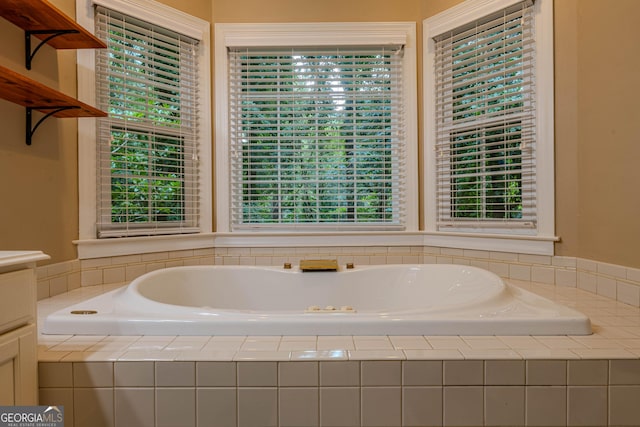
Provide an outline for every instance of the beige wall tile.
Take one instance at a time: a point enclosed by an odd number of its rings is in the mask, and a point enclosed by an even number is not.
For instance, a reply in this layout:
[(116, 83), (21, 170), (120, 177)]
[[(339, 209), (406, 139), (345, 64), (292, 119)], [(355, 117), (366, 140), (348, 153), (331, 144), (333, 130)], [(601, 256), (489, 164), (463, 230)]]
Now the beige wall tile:
[(627, 278), (626, 277), (627, 272), (625, 267), (618, 265), (605, 263), (601, 262), (597, 262), (597, 273), (621, 279)]
[(504, 263), (496, 262), (491, 262), (490, 261), (488, 270), (500, 276), (505, 278), (509, 276), (509, 268), (508, 264)]
[(443, 381), (443, 362), (434, 360), (430, 361), (402, 361), (403, 370), (402, 372), (403, 378), (401, 383), (405, 386), (441, 386)]
[(574, 387), (568, 386), (568, 400), (567, 404), (568, 410), (568, 426), (605, 426), (607, 423), (607, 409), (608, 405), (607, 398), (607, 387), (588, 386), (584, 387), (580, 386)]
[(509, 278), (519, 280), (525, 280), (527, 281), (531, 280), (531, 267), (527, 265), (511, 264), (509, 266)]
[(468, 360), (460, 361), (454, 360), (456, 361), (444, 361), (444, 385), (483, 385), (484, 381), (484, 363), (482, 360), (466, 361)]
[(282, 387), (307, 387), (318, 386), (319, 382), (319, 369), (318, 362), (303, 362), (297, 361), (295, 362), (280, 362), (278, 367), (279, 369), (279, 380), (278, 385)]
[(195, 387), (195, 362), (185, 361), (157, 361), (155, 364), (155, 379), (157, 387)]
[(196, 423), (198, 427), (225, 427), (236, 426), (237, 420), (237, 415), (236, 388), (198, 388), (196, 391), (197, 406)]
[(114, 370), (112, 362), (78, 362), (73, 364), (73, 381), (74, 387), (113, 387), (113, 375)]
[(114, 381), (116, 387), (153, 387), (155, 384), (155, 371), (154, 362), (150, 361), (130, 362), (116, 362), (114, 365)]
[(526, 363), (526, 385), (567, 385), (567, 361), (561, 360), (528, 360)]
[(397, 426), (401, 424), (401, 387), (362, 387), (361, 402), (362, 413), (361, 418), (363, 427), (380, 427)]
[(617, 284), (615, 279), (610, 278), (602, 276), (597, 276), (596, 279), (597, 290), (597, 294), (607, 297), (607, 298), (616, 299)]
[(78, 271), (72, 273), (67, 276), (67, 284), (68, 290), (72, 290), (81, 287), (81, 273)]
[(125, 280), (128, 281), (134, 280), (136, 278), (142, 275), (146, 272), (146, 268), (144, 264), (140, 264), (138, 265), (127, 265), (125, 268)]
[(153, 253), (146, 253), (141, 255), (141, 258), (142, 262), (146, 262), (164, 260), (169, 259), (169, 255), (168, 252), (157, 252)]
[(436, 426), (442, 425), (443, 416), (442, 411), (442, 403), (443, 387), (403, 387), (402, 404), (402, 414), (403, 426), (411, 427)]
[(576, 268), (577, 264), (577, 260), (575, 257), (555, 256), (552, 259), (552, 264), (556, 266), (563, 267)]
[(489, 259), (491, 254), (487, 251), (479, 250), (472, 250), (465, 249), (463, 252), (465, 257), (474, 258), (485, 259)]
[(104, 282), (105, 284), (116, 283), (124, 282), (126, 278), (125, 269), (124, 267), (118, 267), (112, 268), (104, 269), (103, 274)]
[(337, 427), (360, 426), (360, 388), (350, 387), (320, 387), (320, 427)]
[(610, 375), (609, 384), (614, 385), (640, 385), (640, 360), (610, 360)]
[(480, 426), (484, 424), (484, 391), (483, 387), (444, 387), (443, 396), (443, 422), (445, 426)]
[(401, 361), (361, 361), (361, 382), (362, 386), (397, 386), (401, 385)]
[(577, 287), (577, 273), (575, 269), (556, 269), (555, 276), (555, 281), (556, 285), (560, 286), (571, 287)]
[(487, 360), (485, 363), (485, 385), (525, 385), (525, 362), (520, 360)]
[(102, 270), (86, 270), (81, 272), (81, 282), (82, 286), (88, 286), (99, 285), (103, 283), (103, 279)]
[(313, 387), (303, 388), (288, 387), (279, 389), (279, 427), (315, 427), (319, 425), (319, 405), (318, 388)]
[(245, 387), (238, 389), (238, 427), (273, 427), (277, 426), (277, 414), (278, 410), (277, 405), (277, 388), (253, 388)]
[(570, 360), (568, 363), (568, 385), (580, 386), (593, 385), (608, 385), (608, 361), (604, 360)]
[(595, 272), (597, 271), (597, 262), (590, 260), (581, 258), (577, 258), (577, 268), (580, 270)]
[(511, 261), (516, 262), (518, 258), (518, 255), (514, 253), (502, 252), (490, 252), (490, 259), (504, 261)]
[(56, 388), (73, 387), (73, 374), (72, 363), (54, 363), (40, 362), (38, 365), (38, 379), (40, 388)]
[(524, 426), (525, 418), (525, 386), (493, 386), (485, 388), (485, 424), (492, 426)]
[(541, 255), (522, 254), (518, 254), (518, 258), (519, 262), (523, 263), (532, 264), (547, 265), (551, 265), (551, 258), (553, 257)]
[(535, 282), (543, 283), (548, 284), (555, 284), (555, 269), (551, 267), (545, 267), (533, 266), (531, 272), (531, 280)]
[(640, 411), (638, 407), (640, 400), (640, 386), (611, 386), (609, 393), (609, 423), (613, 426), (640, 426)]
[(49, 282), (50, 295), (55, 296), (53, 295), (58, 295), (64, 293), (68, 291), (67, 280), (67, 276), (62, 276), (60, 277), (52, 278)]
[(135, 426), (140, 427), (155, 427), (155, 400), (153, 388), (115, 388), (115, 427), (122, 427)]
[(593, 293), (597, 293), (597, 286), (596, 275), (586, 272), (578, 271), (577, 283), (577, 287)]
[(566, 387), (546, 387), (530, 386), (526, 388), (526, 426), (554, 426), (554, 427), (566, 425), (567, 418), (566, 401), (566, 396), (567, 392)]
[(354, 361), (330, 361), (328, 362), (320, 362), (320, 386), (360, 386), (360, 362)]
[(39, 391), (39, 398), (38, 405), (56, 406), (60, 406), (64, 407), (64, 418), (66, 426), (74, 426), (74, 407), (73, 388), (41, 388)]
[(156, 424), (157, 427), (173, 427), (177, 426), (184, 427), (195, 427), (196, 423), (196, 409), (195, 388), (170, 388), (155, 388), (155, 394), (156, 404), (155, 408)]
[(39, 301), (43, 299), (48, 298), (51, 296), (50, 291), (50, 285), (49, 287), (50, 281), (48, 280), (39, 280), (37, 283), (37, 300)]
[(243, 387), (274, 387), (278, 385), (277, 362), (242, 362), (237, 364), (238, 380), (238, 386)]
[(73, 392), (74, 400), (73, 406), (74, 416), (74, 426), (77, 427), (110, 427), (114, 425), (114, 401), (113, 388), (75, 388)]
[(211, 362), (205, 361), (196, 363), (196, 385), (199, 387), (232, 387), (236, 386), (237, 381), (236, 362)]
[(637, 285), (619, 281), (617, 281), (617, 287), (616, 292), (617, 300), (626, 304), (636, 307), (640, 307), (640, 286)]
[[(97, 268), (111, 265), (115, 258), (105, 257), (107, 258), (103, 258), (85, 259), (80, 261), (80, 265), (81, 269)], [(52, 270), (50, 265), (49, 273), (53, 276)], [(64, 273), (66, 271), (60, 271), (60, 273)]]

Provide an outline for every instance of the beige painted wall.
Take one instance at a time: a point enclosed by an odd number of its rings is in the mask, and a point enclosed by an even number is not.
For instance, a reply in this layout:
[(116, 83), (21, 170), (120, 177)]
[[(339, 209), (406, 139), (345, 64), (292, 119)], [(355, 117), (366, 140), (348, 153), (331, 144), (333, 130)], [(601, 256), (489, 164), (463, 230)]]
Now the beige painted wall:
[(640, 268), (640, 168), (637, 163), (640, 159), (640, 110), (636, 99), (640, 89), (637, 80), (640, 75), (640, 59), (637, 54), (640, 28), (635, 21), (640, 14), (640, 2), (633, 0), (617, 0), (606, 2), (595, 0), (561, 0), (555, 4), (556, 115), (556, 232), (563, 240), (556, 246), (558, 255), (575, 256)]
[[(555, 12), (556, 102), (556, 232), (563, 240), (556, 245), (557, 254), (583, 257), (640, 268), (640, 222), (640, 199), (636, 186), (640, 181), (640, 169), (635, 165), (640, 158), (639, 109), (634, 106), (632, 95), (638, 92), (636, 78), (640, 71), (639, 58), (629, 53), (636, 51), (640, 28), (632, 19), (640, 15), (640, 2), (633, 0), (556, 0)], [(77, 148), (75, 119), (49, 120), (38, 130), (32, 148), (24, 145), (24, 109), (0, 99), (0, 177), (4, 183), (0, 187), (0, 249), (40, 249), (52, 255), (52, 262), (76, 259), (75, 249), (71, 241), (77, 238)], [(323, 0), (310, 3), (310, 7), (302, 8), (300, 0), (160, 0), (166, 4), (212, 22), (368, 21), (415, 21), (418, 25), (419, 64), (421, 43), (421, 20), (462, 1), (460, 0)], [(0, 63), (75, 96), (74, 53), (43, 48), (34, 65), (34, 70), (27, 72), (22, 63), (22, 32), (4, 20), (0, 20), (0, 37), (4, 42), (0, 52)], [(74, 0), (52, 0), (54, 4), (70, 15), (74, 15)], [(612, 39), (620, 43), (620, 48), (611, 48)]]
[[(77, 181), (77, 128), (75, 119), (50, 119), (43, 123), (36, 132), (31, 148), (25, 145), (25, 109), (0, 99), (0, 249), (38, 249), (50, 254), (57, 261), (76, 259), (76, 253), (71, 241), (76, 238), (78, 226)], [(76, 94), (75, 52), (69, 51), (56, 51), (48, 47), (42, 48), (34, 60), (32, 70), (28, 72), (24, 66), (24, 32), (3, 19), (0, 19), (0, 38), (2, 42), (0, 49), (0, 64), (72, 96)], [(52, 3), (72, 17), (75, 13), (75, 0), (59, 0)]]

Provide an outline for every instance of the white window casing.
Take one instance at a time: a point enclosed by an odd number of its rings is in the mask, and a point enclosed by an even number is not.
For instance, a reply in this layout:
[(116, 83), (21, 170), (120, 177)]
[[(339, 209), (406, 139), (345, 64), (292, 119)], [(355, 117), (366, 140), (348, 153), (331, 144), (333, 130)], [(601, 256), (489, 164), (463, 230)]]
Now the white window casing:
[(553, 5), (551, 0), (538, 0), (534, 3), (515, 0), (469, 0), (423, 22), (425, 145), (423, 160), (425, 173), (425, 241), (428, 245), (474, 249), (515, 250), (525, 253), (553, 254), (554, 230), (554, 176), (553, 163), (554, 141), (553, 110)]
[[(174, 248), (189, 249), (211, 246), (212, 239), (211, 232), (212, 216), (211, 189), (210, 70), (209, 23), (174, 9), (150, 0), (87, 0), (77, 2), (77, 21), (91, 31), (96, 31), (96, 8), (103, 7), (112, 12), (117, 21), (119, 15), (134, 18), (127, 22), (133, 32), (156, 26), (164, 27), (185, 40), (193, 39), (200, 46), (182, 54), (185, 63), (190, 62), (196, 65), (178, 85), (190, 84), (199, 86), (196, 100), (193, 93), (187, 98), (183, 97), (180, 102), (193, 105), (186, 109), (192, 112), (180, 119), (198, 125), (187, 135), (181, 130), (170, 129), (166, 132), (154, 128), (153, 123), (139, 120), (139, 128), (132, 127), (127, 129), (126, 120), (119, 120), (117, 113), (109, 118), (111, 124), (96, 132), (96, 119), (79, 121), (79, 187), (80, 224), (78, 248), (80, 258), (116, 255), (148, 251), (166, 250)], [(103, 166), (109, 167), (109, 159), (98, 160), (98, 135), (105, 135), (106, 128), (123, 124), (122, 129), (129, 132), (131, 138), (155, 140), (154, 147), (171, 146), (176, 142), (191, 140), (196, 150), (167, 155), (150, 150), (145, 155), (150, 163), (163, 170), (168, 170), (180, 162), (194, 165), (192, 177), (184, 174), (185, 169), (180, 167), (173, 184), (186, 189), (181, 197), (185, 207), (198, 217), (187, 218), (181, 211), (177, 214), (188, 221), (179, 221), (176, 228), (137, 230), (133, 227), (124, 230), (110, 227), (111, 214), (108, 208), (99, 213), (100, 187), (109, 205), (110, 187), (109, 179), (99, 182), (96, 170)], [(97, 97), (96, 87), (106, 87), (96, 85), (95, 72), (97, 53), (92, 51), (78, 51), (78, 97), (87, 103), (97, 104), (101, 98)], [(160, 31), (147, 37), (143, 35), (137, 40), (149, 46), (155, 46), (156, 51), (149, 52), (149, 58), (162, 59), (164, 52), (158, 52), (157, 47), (164, 49), (164, 35)], [(161, 105), (152, 113), (171, 115), (172, 99), (149, 99), (150, 103)], [(144, 75), (139, 83), (133, 73), (127, 73), (125, 79), (132, 88), (145, 87)], [(144, 236), (112, 239), (97, 239), (100, 233), (102, 237), (135, 236), (140, 233)], [(179, 233), (174, 236), (151, 236), (167, 233)], [(105, 31), (105, 21), (97, 26)], [(97, 227), (101, 221), (108, 226)], [(149, 107), (146, 116), (152, 115)], [(190, 179), (193, 185), (188, 190)], [(168, 49), (178, 49), (167, 45)], [(152, 136), (144, 136), (145, 131)], [(168, 178), (160, 176), (160, 180)]]
[[(238, 236), (258, 230), (264, 233), (265, 238), (278, 238), (277, 233), (313, 234), (325, 232), (334, 233), (342, 230), (356, 234), (364, 230), (389, 230), (393, 232), (417, 232), (417, 129), (415, 62), (415, 25), (411, 23), (322, 23), (313, 24), (215, 24), (216, 54), (216, 92), (216, 160), (217, 230), (220, 237), (229, 232)], [(243, 76), (241, 67), (259, 59), (266, 49), (273, 51), (283, 47), (292, 48), (292, 42), (302, 55), (318, 48), (338, 63), (342, 60), (338, 52), (352, 52), (357, 48), (366, 50), (373, 46), (387, 48), (394, 62), (398, 57), (402, 63), (402, 75), (397, 76), (402, 88), (403, 104), (394, 108), (405, 113), (389, 118), (404, 136), (400, 164), (405, 176), (392, 176), (387, 182), (404, 182), (404, 209), (397, 209), (398, 216), (381, 221), (373, 220), (376, 224), (348, 224), (344, 226), (340, 223), (320, 224), (314, 219), (309, 220), (313, 224), (281, 224), (279, 219), (272, 224), (253, 224), (238, 206), (238, 194), (242, 195), (242, 147), (237, 144), (247, 140), (247, 131), (255, 121), (239, 121), (237, 116), (230, 117), (229, 102), (246, 105), (257, 101), (246, 98), (238, 86), (246, 83), (247, 73)], [(316, 128), (308, 127), (304, 131), (315, 136), (315, 147), (327, 152), (331, 149), (323, 145), (321, 132)], [(244, 152), (244, 173), (256, 173)], [(284, 151), (274, 150), (266, 156), (281, 155)], [(279, 147), (280, 134), (274, 135), (274, 139)], [(248, 106), (242, 114), (252, 114)], [(250, 199), (251, 195), (245, 190), (244, 197)], [(282, 218), (284, 214), (280, 211), (275, 217)], [(341, 96), (340, 90), (335, 90), (334, 95)], [(297, 101), (297, 105), (305, 104), (305, 100)], [(401, 194), (400, 187), (396, 187), (397, 194)], [(288, 55), (280, 53), (279, 59)], [(236, 168), (231, 167), (234, 161)], [(289, 53), (289, 63), (292, 57)]]

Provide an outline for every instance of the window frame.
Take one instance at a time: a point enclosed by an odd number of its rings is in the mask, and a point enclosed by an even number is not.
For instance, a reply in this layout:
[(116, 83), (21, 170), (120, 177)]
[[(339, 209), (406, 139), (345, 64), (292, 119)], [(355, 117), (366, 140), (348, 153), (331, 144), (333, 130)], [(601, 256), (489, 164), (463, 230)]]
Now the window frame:
[(415, 22), (385, 22), (383, 23), (287, 23), (265, 24), (215, 24), (215, 138), (217, 142), (215, 147), (216, 167), (216, 229), (218, 233), (239, 236), (244, 235), (259, 235), (275, 237), (288, 234), (318, 236), (330, 234), (337, 236), (352, 234), (366, 235), (370, 232), (346, 231), (338, 231), (330, 233), (316, 232), (303, 233), (296, 229), (294, 224), (287, 230), (282, 229), (275, 233), (263, 230), (232, 231), (230, 210), (231, 202), (229, 152), (230, 152), (229, 135), (230, 130), (228, 108), (228, 62), (227, 47), (291, 46), (291, 40), (295, 40), (297, 46), (332, 46), (386, 44), (404, 44), (404, 88), (406, 120), (405, 124), (407, 173), (406, 218), (404, 232), (381, 231), (375, 234), (418, 232), (418, 197), (417, 150), (418, 146), (417, 115), (416, 34)]
[[(106, 239), (98, 239), (96, 223), (97, 215), (97, 141), (97, 125), (95, 119), (85, 119), (78, 121), (78, 174), (79, 196), (79, 239), (73, 242), (78, 246), (78, 255), (80, 259), (170, 250), (193, 249), (211, 247), (212, 243), (211, 139), (210, 95), (211, 91), (210, 50), (210, 26), (208, 22), (152, 0), (78, 0), (76, 4), (76, 16), (78, 23), (94, 33), (94, 5), (100, 5), (151, 23), (155, 25), (162, 26), (196, 39), (202, 44), (199, 54), (199, 76), (200, 92), (198, 156), (200, 160), (198, 167), (198, 188), (200, 233), (153, 236), (121, 237)], [(95, 52), (91, 50), (77, 50), (78, 98), (83, 101), (92, 105), (96, 103), (95, 74)]]
[(536, 167), (537, 177), (536, 202), (537, 208), (537, 228), (533, 233), (526, 229), (512, 229), (507, 232), (492, 230), (474, 230), (464, 229), (447, 231), (437, 230), (437, 189), (435, 111), (436, 80), (433, 72), (435, 60), (434, 37), (517, 4), (523, 0), (469, 0), (423, 21), (423, 75), (424, 135), (425, 147), (423, 151), (424, 179), (423, 183), (425, 196), (423, 203), (425, 223), (425, 245), (470, 249), (493, 250), (552, 255), (554, 248), (554, 243), (557, 239), (554, 228), (554, 102), (553, 65), (553, 0), (536, 0), (534, 6), (536, 55), (536, 117), (535, 121), (537, 140)]

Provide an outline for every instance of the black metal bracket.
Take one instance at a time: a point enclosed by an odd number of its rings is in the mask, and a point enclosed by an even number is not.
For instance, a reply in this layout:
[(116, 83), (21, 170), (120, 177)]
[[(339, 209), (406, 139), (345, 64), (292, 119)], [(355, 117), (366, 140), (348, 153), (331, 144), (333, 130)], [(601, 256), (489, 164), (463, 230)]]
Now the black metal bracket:
[[(74, 29), (69, 30), (25, 30), (25, 65), (28, 71), (31, 69), (31, 64), (34, 57), (38, 50), (45, 44), (53, 38), (67, 34), (79, 33), (79, 31)], [(36, 47), (32, 52), (31, 47), (31, 36), (36, 34), (50, 34), (50, 36), (42, 40)]]
[[(32, 142), (33, 135), (37, 129), (46, 119), (55, 114), (59, 112), (71, 109), (76, 109), (81, 108), (78, 106), (47, 106), (43, 107), (26, 107), (26, 144), (30, 146)], [(42, 110), (44, 109), (53, 111), (47, 113), (32, 127), (33, 114), (32, 113), (34, 109), (37, 110)]]

